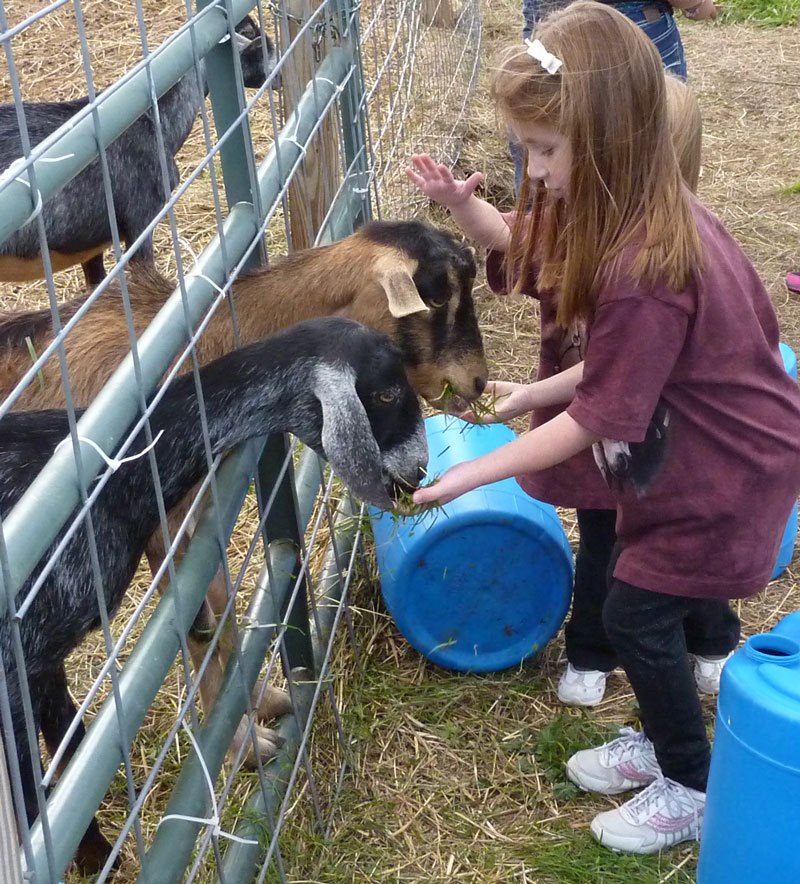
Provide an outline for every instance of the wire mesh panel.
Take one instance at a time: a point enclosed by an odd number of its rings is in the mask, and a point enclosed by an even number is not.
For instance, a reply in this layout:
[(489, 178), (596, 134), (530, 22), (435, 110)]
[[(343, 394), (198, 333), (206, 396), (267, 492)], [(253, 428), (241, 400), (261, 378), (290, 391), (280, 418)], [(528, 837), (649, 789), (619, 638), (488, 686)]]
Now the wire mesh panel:
[[(286, 820), (310, 837), (329, 832), (338, 789), (346, 776), (348, 739), (340, 714), (347, 683), (331, 667), (336, 643), (350, 636), (347, 591), (361, 569), (361, 499), (388, 505), (385, 486), (365, 479), (373, 455), (380, 475), (399, 436), (406, 465), (388, 480), (405, 481), (421, 417), (399, 360), (389, 395), (378, 389), (365, 398), (360, 357), (386, 358), (384, 338), (373, 334), (347, 347), (350, 325), (293, 326), (299, 320), (343, 312), (343, 291), (383, 293), (369, 272), (397, 248), (365, 238), (345, 240), (347, 253), (329, 246), (375, 215), (409, 216), (403, 168), (410, 153), (424, 146), (454, 161), (480, 47), (477, 2), (379, 3), (359, 9), (341, 0), (253, 6), (251, 0), (189, 5), (6, 1), (0, 7), (4, 59), (0, 129), (0, 715), (8, 776), (0, 778), (0, 809), (14, 809), (25, 881), (200, 881), (291, 880), (291, 857), (280, 850)], [(348, 384), (365, 412), (357, 437), (336, 448), (336, 408), (354, 408)], [(315, 777), (315, 761), (321, 752), (337, 776)], [(353, 466), (352, 451), (373, 451)], [(335, 479), (314, 449), (332, 461)]]

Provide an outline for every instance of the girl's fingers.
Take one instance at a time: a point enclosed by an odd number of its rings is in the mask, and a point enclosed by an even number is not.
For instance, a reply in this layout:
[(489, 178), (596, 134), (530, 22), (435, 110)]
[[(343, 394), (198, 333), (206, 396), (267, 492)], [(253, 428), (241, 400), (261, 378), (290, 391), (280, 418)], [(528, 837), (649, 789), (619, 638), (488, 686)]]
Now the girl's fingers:
[(413, 495), (413, 502), (417, 505), (423, 505), (435, 502), (439, 499), (436, 485), (432, 485), (416, 490)]
[(473, 193), (477, 188), (483, 179), (483, 174), (480, 172), (475, 172), (466, 179), (463, 185)]

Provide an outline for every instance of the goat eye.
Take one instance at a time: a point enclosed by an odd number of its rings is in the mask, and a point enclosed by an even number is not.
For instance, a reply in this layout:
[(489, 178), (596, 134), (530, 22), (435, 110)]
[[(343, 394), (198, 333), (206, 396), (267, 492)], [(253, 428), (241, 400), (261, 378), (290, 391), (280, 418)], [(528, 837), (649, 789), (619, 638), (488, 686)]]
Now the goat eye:
[(378, 397), (381, 402), (387, 404), (394, 402), (396, 399), (396, 394), (390, 391), (384, 391), (377, 394)]
[(444, 297), (439, 298), (435, 298), (430, 299), (429, 303), (431, 307), (438, 309), (444, 307), (447, 303), (448, 298)]

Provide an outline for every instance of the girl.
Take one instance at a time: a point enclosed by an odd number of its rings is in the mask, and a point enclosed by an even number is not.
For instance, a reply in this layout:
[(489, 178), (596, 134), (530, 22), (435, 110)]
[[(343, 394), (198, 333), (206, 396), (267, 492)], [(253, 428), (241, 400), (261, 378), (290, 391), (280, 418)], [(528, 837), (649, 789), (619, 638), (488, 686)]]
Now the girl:
[[(565, 627), (566, 668), (559, 679), (557, 695), (562, 704), (596, 706), (604, 697), (608, 674), (620, 663), (602, 625), (602, 610), (607, 592), (607, 574), (615, 541), (615, 497), (602, 478), (589, 449), (555, 468), (519, 478), (520, 484), (532, 496), (561, 507), (576, 507), (580, 541), (576, 557), (571, 615)], [(684, 625), (687, 648), (692, 656), (695, 680), (702, 693), (716, 694), (723, 664), (739, 641), (739, 620), (729, 606), (719, 606), (703, 620), (689, 619)], [(585, 342), (585, 323), (576, 323), (566, 330), (556, 322), (557, 300), (552, 291), (538, 292), (530, 273), (519, 283), (522, 291), (540, 300), (541, 348), (537, 371), (540, 382), (582, 360)], [(696, 98), (684, 81), (667, 74), (666, 101), (672, 141), (684, 181), (695, 192), (699, 181), (701, 153), (702, 119)], [(495, 248), (487, 253), (487, 279), (494, 292), (505, 292), (504, 251)], [(443, 176), (453, 181), (447, 166), (437, 166), (427, 157), (416, 157), (417, 181), (424, 190)], [(564, 409), (565, 405), (537, 409), (530, 426), (541, 425)], [(521, 385), (496, 382), (495, 394), (509, 393)], [(497, 419), (509, 419), (508, 406), (501, 404)], [(533, 384), (528, 395), (537, 396), (538, 386)], [(512, 215), (502, 215), (505, 224), (511, 223)]]
[(567, 763), (568, 776), (583, 789), (613, 794), (645, 786), (640, 795), (592, 820), (592, 832), (605, 846), (647, 854), (697, 836), (703, 815), (710, 750), (686, 646), (684, 625), (714, 619), (730, 598), (747, 597), (766, 587), (789, 512), (800, 488), (800, 393), (782, 367), (776, 312), (754, 269), (721, 224), (684, 188), (669, 134), (664, 77), (656, 49), (635, 25), (610, 6), (580, 0), (542, 23), (529, 50), (514, 47), (505, 53), (495, 78), (494, 95), (500, 112), (528, 151), (528, 174), (517, 205), (534, 207), (529, 218), (519, 211), (510, 230), (501, 214), (473, 195), (481, 176), (454, 183), (418, 157), (412, 178), (428, 195), (448, 205), (456, 221), (480, 241), (508, 251), (507, 267), (512, 283), (515, 267), (532, 268), (538, 291), (557, 291), (557, 323), (567, 329), (583, 321), (587, 336), (582, 360), (534, 385), (496, 388), (500, 418), (565, 403), (568, 407), (522, 437), (489, 454), (449, 469), (435, 484), (414, 494), (416, 504), (444, 503), (476, 487), (515, 475), (550, 469), (591, 446), (598, 467), (615, 496), (617, 544), (602, 619), (609, 640), (630, 681), (640, 708), (644, 733), (626, 729), (608, 745), (576, 753)]

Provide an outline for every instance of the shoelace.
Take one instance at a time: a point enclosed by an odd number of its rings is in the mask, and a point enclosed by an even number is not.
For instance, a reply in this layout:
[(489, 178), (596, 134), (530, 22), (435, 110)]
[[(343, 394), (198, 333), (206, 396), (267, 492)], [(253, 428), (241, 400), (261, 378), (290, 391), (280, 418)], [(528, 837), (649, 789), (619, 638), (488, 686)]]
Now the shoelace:
[(635, 756), (650, 749), (651, 754), (650, 742), (644, 733), (629, 727), (621, 727), (619, 731), (620, 736), (604, 746), (609, 763), (616, 764), (629, 760)]
[(681, 817), (688, 813), (692, 813), (695, 832), (695, 838), (699, 840), (700, 828), (698, 805), (683, 785), (659, 775), (657, 779), (636, 796), (620, 807), (620, 812), (632, 825), (639, 825), (663, 807), (673, 819)]

